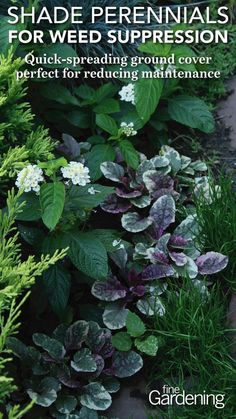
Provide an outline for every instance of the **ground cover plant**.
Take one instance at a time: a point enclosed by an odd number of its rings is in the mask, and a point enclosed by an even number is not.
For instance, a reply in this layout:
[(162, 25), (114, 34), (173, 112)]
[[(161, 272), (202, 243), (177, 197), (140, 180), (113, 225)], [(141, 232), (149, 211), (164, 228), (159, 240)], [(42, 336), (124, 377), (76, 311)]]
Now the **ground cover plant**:
[[(19, 45), (0, 58), (0, 162), (1, 202), (0, 229), (2, 240), (0, 246), (1, 272), (0, 309), (0, 386), (1, 416), (15, 419), (25, 416), (29, 418), (94, 419), (109, 417), (109, 409), (120, 388), (126, 385), (126, 378), (144, 373), (149, 388), (167, 383), (197, 393), (206, 389), (226, 394), (225, 419), (234, 418), (235, 363), (231, 355), (233, 348), (226, 313), (229, 298), (234, 289), (235, 261), (235, 195), (230, 177), (211, 175), (206, 161), (191, 158), (167, 137), (176, 130), (209, 133), (214, 130), (214, 119), (206, 104), (180, 83), (169, 80), (114, 80), (101, 83), (80, 83), (42, 82), (39, 90), (37, 83), (16, 80), (15, 74), (24, 64), (18, 56)], [(153, 412), (147, 407), (147, 417), (222, 417), (222, 409), (218, 412), (210, 406), (202, 406), (197, 410), (173, 407)], [(148, 43), (138, 48), (140, 54), (154, 56), (176, 54), (195, 55), (197, 51), (185, 47), (164, 48)], [(71, 46), (55, 45), (53, 51), (71, 54)], [(7, 33), (6, 20), (2, 19), (0, 37)], [(99, 54), (105, 53), (102, 45)]]

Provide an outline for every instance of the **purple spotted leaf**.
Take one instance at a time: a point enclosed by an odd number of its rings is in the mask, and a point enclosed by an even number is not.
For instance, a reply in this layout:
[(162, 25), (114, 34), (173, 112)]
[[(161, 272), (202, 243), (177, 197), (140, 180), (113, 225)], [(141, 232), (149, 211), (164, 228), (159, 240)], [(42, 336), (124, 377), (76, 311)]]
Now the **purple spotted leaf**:
[(166, 194), (171, 194), (174, 190), (174, 180), (169, 176), (162, 174), (164, 173), (159, 173), (156, 171), (151, 170), (144, 173), (143, 178), (145, 185), (148, 190), (153, 196), (154, 199), (157, 199), (162, 196)]
[(105, 200), (101, 206), (102, 209), (106, 212), (114, 214), (124, 213), (128, 211), (132, 206), (132, 205), (129, 201), (121, 199), (117, 199), (119, 198), (114, 194), (112, 194)]
[(155, 225), (158, 230), (162, 232), (166, 230), (169, 226), (171, 224), (175, 222), (175, 210), (176, 212), (175, 202), (173, 198), (169, 195), (165, 195), (165, 196), (160, 197), (153, 205), (150, 211), (150, 215), (151, 219), (155, 222)]
[(187, 258), (185, 254), (184, 253), (170, 252), (169, 251), (170, 258), (171, 258), (173, 262), (174, 261), (176, 265), (181, 267), (185, 265), (186, 265), (187, 261)]
[(144, 270), (142, 273), (142, 279), (145, 281), (150, 281), (152, 280), (165, 278), (170, 276), (174, 275), (175, 271), (174, 270), (171, 266), (159, 265), (151, 265), (144, 269)]
[(215, 252), (209, 252), (204, 255), (200, 256), (196, 261), (196, 263), (198, 267), (199, 273), (204, 275), (213, 274), (217, 273), (221, 271), (227, 266), (228, 262), (228, 257), (222, 254)]
[(183, 237), (175, 235), (172, 235), (169, 241), (170, 246), (177, 248), (181, 248), (181, 249), (186, 247), (187, 246), (188, 246), (189, 241), (190, 240)]
[(115, 278), (117, 277), (112, 276), (105, 282), (98, 282), (100, 281), (95, 282), (93, 286), (91, 291), (94, 296), (99, 299), (103, 301), (112, 302), (120, 299), (125, 297), (127, 293), (127, 289), (121, 284), (122, 283)]
[(154, 259), (156, 263), (160, 263), (166, 265), (170, 264), (169, 263), (169, 259), (167, 255), (163, 252), (159, 250), (155, 251), (154, 252), (152, 255), (153, 260)]
[(140, 297), (144, 296), (146, 291), (144, 285), (137, 285), (135, 286), (134, 286), (130, 288), (130, 292), (135, 296)]
[(128, 191), (123, 187), (118, 187), (120, 188), (116, 188), (116, 192), (117, 196), (123, 198), (127, 199), (131, 199), (139, 197), (142, 195), (142, 192), (138, 190), (134, 190)]

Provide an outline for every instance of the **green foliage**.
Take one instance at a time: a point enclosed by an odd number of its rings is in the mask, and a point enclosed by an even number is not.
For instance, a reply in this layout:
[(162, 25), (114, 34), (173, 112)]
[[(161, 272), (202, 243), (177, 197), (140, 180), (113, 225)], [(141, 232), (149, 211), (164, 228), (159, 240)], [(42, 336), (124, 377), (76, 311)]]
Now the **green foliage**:
[[(157, 358), (153, 358), (146, 364), (149, 383), (157, 379), (170, 386), (182, 388), (192, 394), (203, 394), (205, 389), (207, 394), (224, 394), (225, 409), (217, 409), (212, 405), (182, 406), (169, 406), (166, 412), (155, 409), (148, 418), (157, 419), (160, 414), (166, 419), (180, 417), (213, 418), (219, 419), (223, 417), (230, 418), (234, 416), (235, 408), (235, 398), (234, 394), (235, 382), (235, 360), (231, 357), (232, 344), (226, 322), (227, 299), (223, 294), (219, 286), (214, 286), (207, 295), (202, 289), (187, 280), (180, 289), (174, 286), (169, 291), (166, 296), (166, 315), (161, 318), (155, 316), (149, 326), (161, 342)], [(178, 298), (175, 293), (178, 292)]]
[(142, 367), (142, 359), (137, 353), (130, 351), (124, 355), (120, 352), (114, 351), (111, 340), (111, 331), (101, 328), (94, 322), (77, 321), (69, 327), (63, 324), (56, 328), (51, 337), (41, 333), (35, 333), (32, 338), (37, 348), (27, 346), (15, 338), (8, 338), (8, 346), (22, 362), (22, 367), (27, 373), (27, 379), (24, 385), (25, 399), (27, 394), (36, 404), (45, 408), (50, 407), (50, 411), (53, 415), (66, 414), (77, 415), (87, 409), (91, 414), (95, 411), (105, 411), (111, 406), (111, 394), (119, 390), (119, 383), (117, 379), (108, 377), (112, 375), (122, 378), (132, 376)]
[[(214, 244), (215, 251), (223, 251), (229, 256), (229, 262), (226, 270), (219, 275), (219, 282), (225, 286), (234, 292), (236, 291), (235, 276), (236, 263), (235, 259), (236, 245), (235, 238), (236, 230), (236, 197), (231, 176), (227, 175), (222, 171), (216, 180), (211, 176), (210, 184), (211, 188), (210, 199), (210, 203), (205, 200), (203, 196), (201, 196), (195, 200), (196, 210), (200, 229), (199, 240), (207, 250)], [(219, 186), (216, 190), (216, 181)]]
[[(6, 362), (9, 361), (9, 356), (4, 355), (7, 338), (15, 333), (19, 327), (19, 318), (22, 306), (29, 294), (22, 297), (22, 293), (34, 283), (36, 277), (41, 275), (49, 266), (54, 264), (65, 255), (64, 251), (60, 252), (58, 251), (51, 257), (44, 255), (38, 263), (31, 255), (24, 261), (20, 261), (21, 251), (18, 241), (18, 235), (14, 226), (16, 216), (22, 209), (22, 204), (19, 204), (17, 195), (12, 192), (8, 194), (7, 205), (7, 211), (0, 211), (0, 233), (1, 237), (0, 250), (0, 275), (1, 279), (0, 300), (0, 332), (1, 336), (0, 353), (0, 372), (3, 374)], [(0, 381), (0, 401), (3, 402), (5, 397), (15, 388), (11, 379), (7, 376), (2, 375)]]
[(8, 57), (0, 56), (0, 108), (1, 112), (0, 123), (0, 177), (4, 177), (8, 176), (13, 177), (20, 168), (28, 161), (46, 160), (50, 160), (53, 156), (54, 144), (48, 133), (48, 130), (43, 128), (42, 126), (34, 127), (34, 116), (31, 110), (29, 103), (25, 101), (26, 89), (24, 80), (17, 80), (16, 73), (23, 65), (23, 61), (20, 59), (13, 60), (12, 52), (9, 52)]

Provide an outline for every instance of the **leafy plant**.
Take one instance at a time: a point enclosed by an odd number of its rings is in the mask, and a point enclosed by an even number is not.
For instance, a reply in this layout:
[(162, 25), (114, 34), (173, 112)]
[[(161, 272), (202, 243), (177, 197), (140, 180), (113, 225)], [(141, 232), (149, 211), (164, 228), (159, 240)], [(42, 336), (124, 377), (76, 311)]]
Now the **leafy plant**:
[(101, 164), (101, 170), (104, 176), (115, 184), (120, 184), (115, 188), (115, 193), (109, 196), (101, 206), (104, 211), (115, 214), (124, 213), (131, 209), (137, 209), (140, 211), (148, 207), (158, 198), (166, 194), (168, 194), (181, 202), (191, 198), (191, 192), (196, 184), (196, 177), (200, 181), (200, 175), (208, 170), (205, 163), (199, 160), (192, 162), (190, 158), (180, 155), (174, 148), (167, 146), (163, 146), (160, 151), (160, 154), (148, 160), (145, 155), (141, 154), (141, 162), (135, 171), (131, 170), (129, 166), (108, 161)]
[(0, 300), (0, 319), (1, 317), (0, 328), (1, 341), (0, 350), (0, 369), (1, 373), (0, 396), (0, 402), (3, 403), (5, 399), (15, 388), (13, 381), (5, 372), (6, 363), (9, 362), (9, 353), (6, 352), (6, 342), (9, 337), (15, 334), (19, 327), (19, 319), (22, 307), (29, 294), (23, 294), (25, 290), (30, 288), (35, 283), (35, 278), (41, 275), (50, 266), (54, 264), (59, 260), (65, 256), (65, 251), (57, 252), (51, 257), (47, 256), (43, 256), (40, 261), (36, 261), (31, 255), (24, 261), (20, 261), (21, 253), (21, 249), (19, 245), (19, 236), (14, 226), (16, 216), (22, 211), (23, 205), (18, 203), (19, 196), (15, 194), (12, 190), (8, 195), (6, 211), (0, 210), (0, 232), (1, 236), (0, 251), (0, 275), (1, 279)]
[(130, 351), (125, 354), (117, 351), (112, 347), (111, 333), (108, 329), (104, 329), (94, 322), (77, 321), (68, 327), (64, 323), (56, 328), (50, 337), (41, 333), (35, 333), (33, 337), (34, 347), (28, 347), (15, 338), (8, 339), (8, 346), (22, 362), (22, 367), (28, 371), (24, 386), (25, 391), (35, 404), (49, 409), (51, 417), (65, 418), (69, 415), (77, 415), (85, 418), (94, 412), (107, 410), (111, 404), (111, 394), (118, 392), (120, 385), (117, 379), (131, 376), (141, 369), (143, 364), (142, 359), (137, 353)]

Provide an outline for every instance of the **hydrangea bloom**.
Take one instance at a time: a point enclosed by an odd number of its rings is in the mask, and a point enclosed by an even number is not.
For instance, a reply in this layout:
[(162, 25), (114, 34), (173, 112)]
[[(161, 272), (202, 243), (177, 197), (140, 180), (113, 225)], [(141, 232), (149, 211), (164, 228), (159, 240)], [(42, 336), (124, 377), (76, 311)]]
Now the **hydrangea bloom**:
[(122, 122), (120, 126), (121, 126), (122, 130), (122, 133), (126, 135), (128, 137), (134, 136), (138, 133), (137, 132), (134, 128), (134, 123), (130, 122), (132, 123), (127, 124), (126, 122)]
[(68, 165), (68, 166), (61, 168), (61, 171), (64, 178), (67, 179), (71, 180), (74, 185), (78, 185), (83, 186), (91, 182), (90, 181), (89, 169), (86, 167), (81, 163), (71, 161)]
[(15, 183), (17, 187), (25, 192), (28, 192), (33, 191), (37, 193), (40, 191), (40, 182), (44, 181), (43, 173), (42, 169), (37, 166), (38, 165), (33, 165), (29, 164), (23, 169), (18, 173), (17, 178)]
[(131, 102), (134, 106), (135, 104), (135, 88), (134, 84), (130, 83), (130, 84), (123, 86), (124, 87), (120, 90), (119, 94), (121, 98), (121, 100), (127, 102)]

